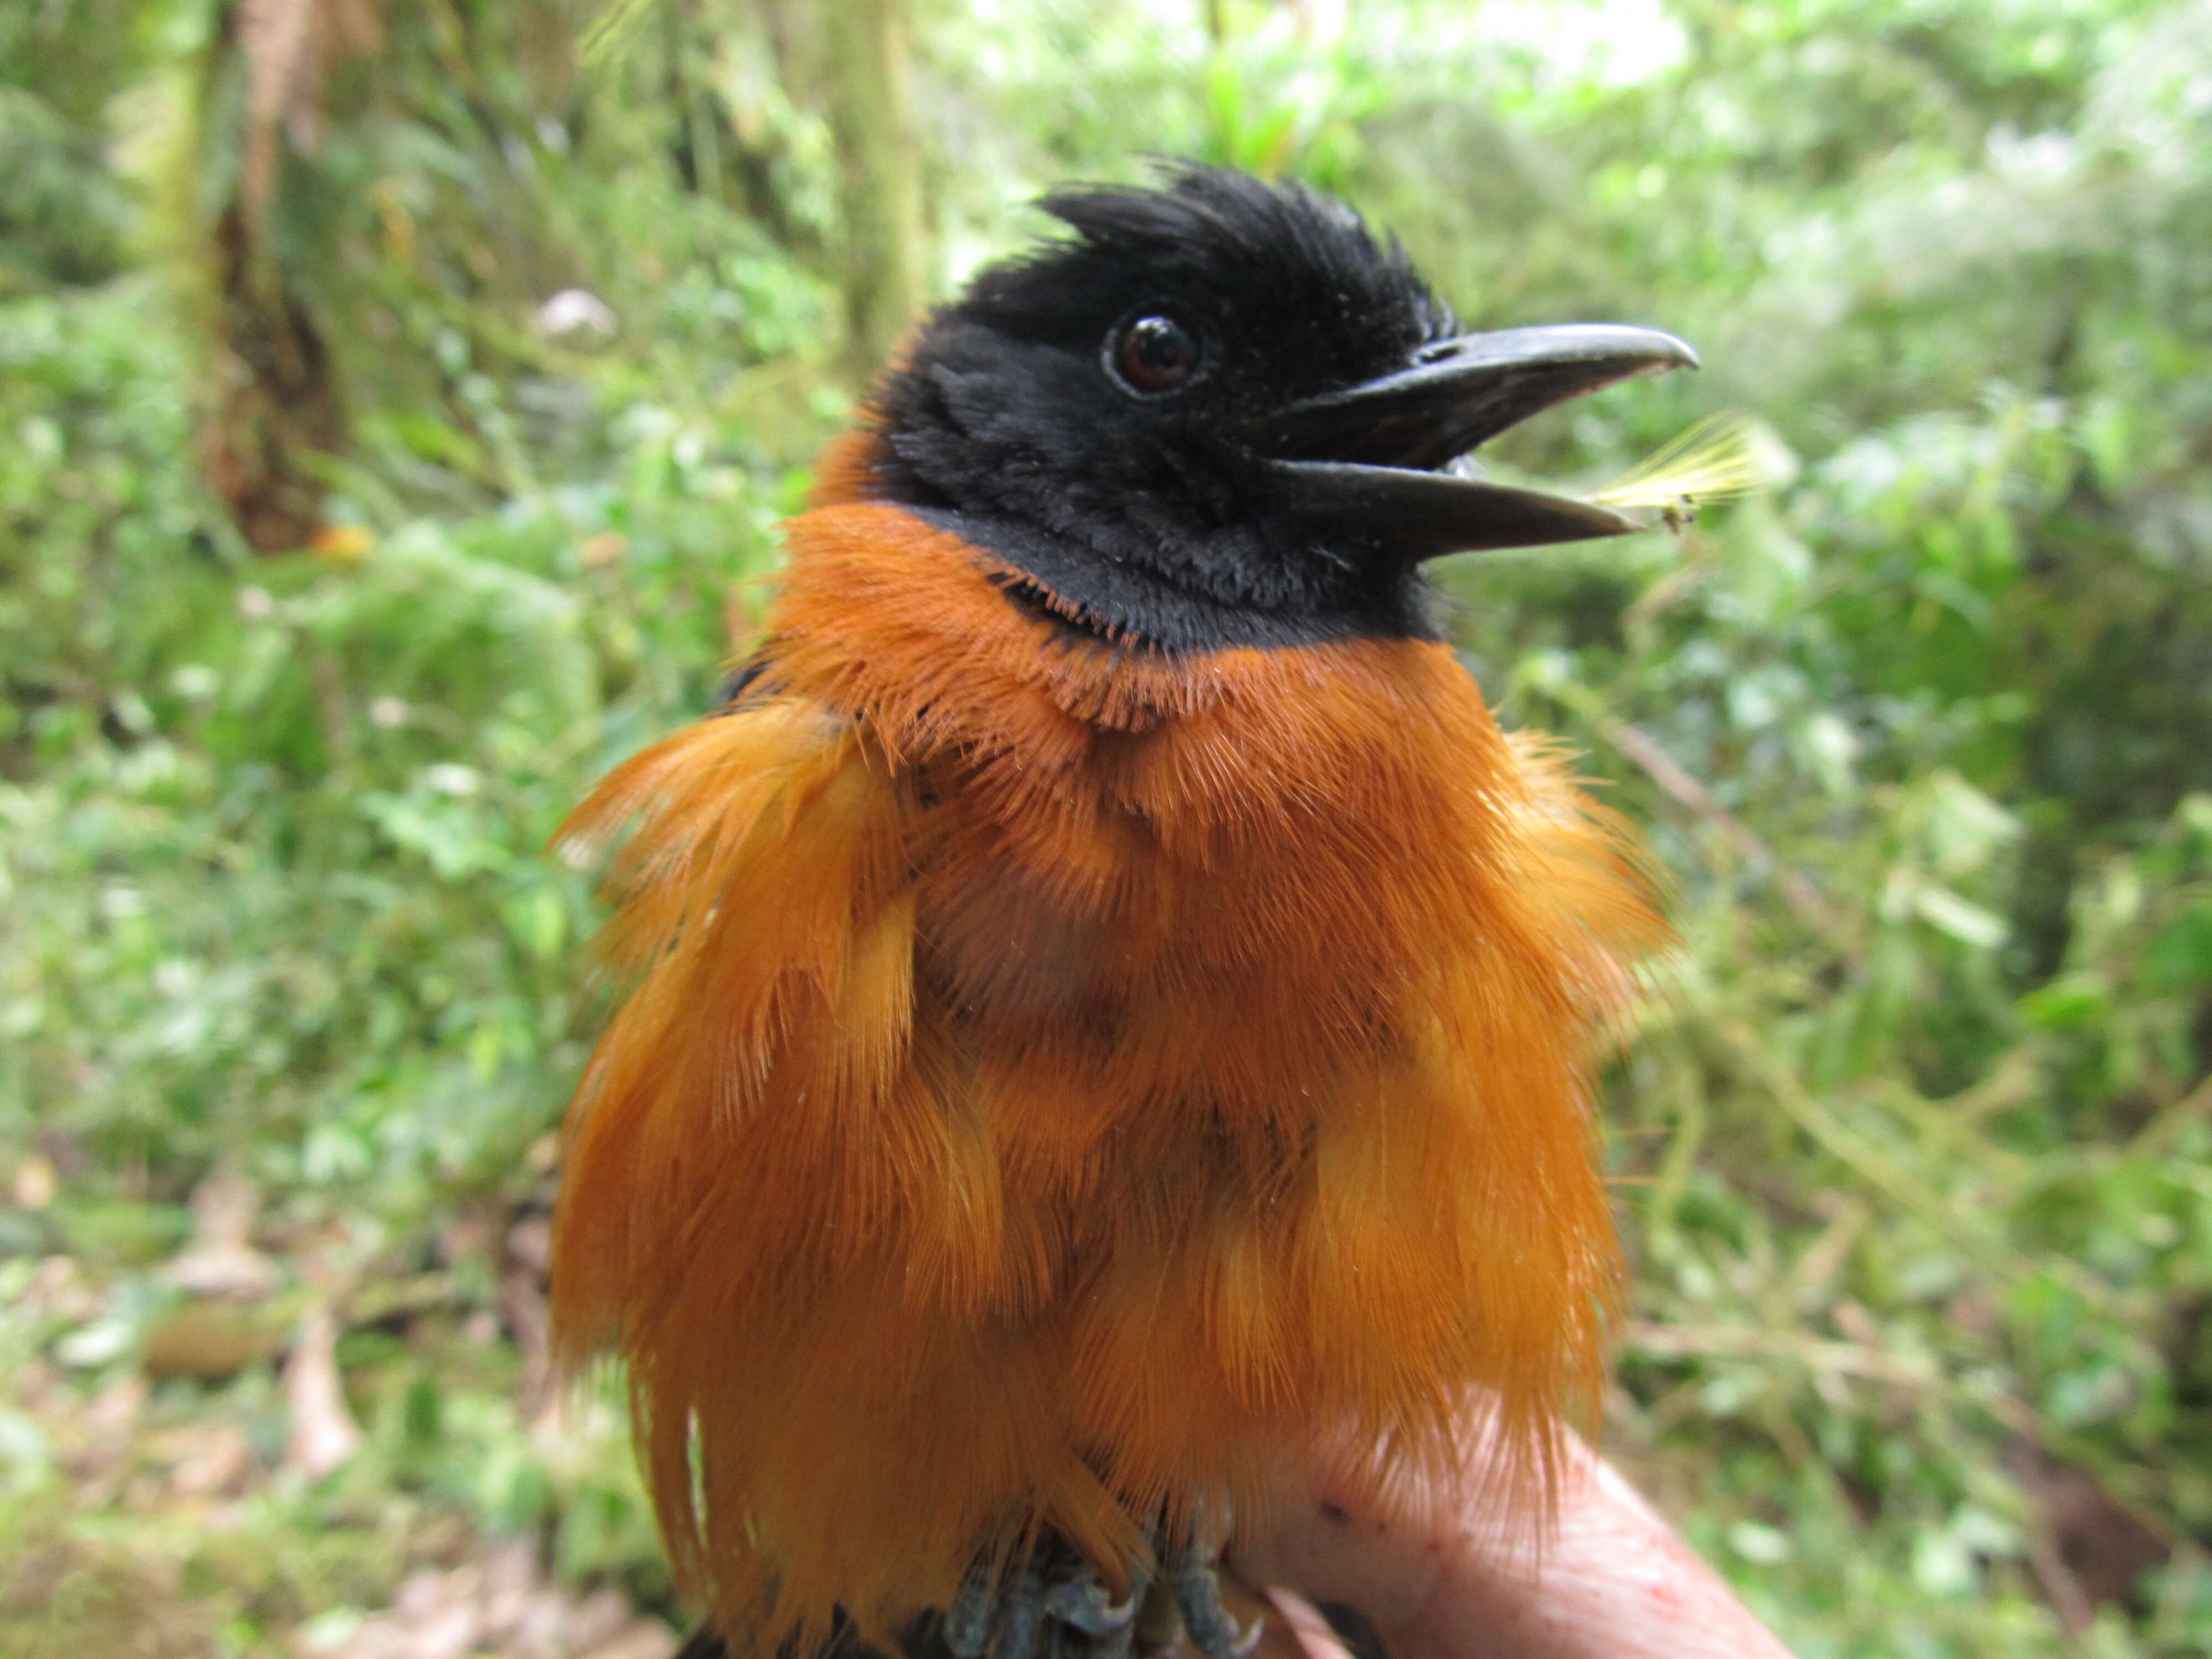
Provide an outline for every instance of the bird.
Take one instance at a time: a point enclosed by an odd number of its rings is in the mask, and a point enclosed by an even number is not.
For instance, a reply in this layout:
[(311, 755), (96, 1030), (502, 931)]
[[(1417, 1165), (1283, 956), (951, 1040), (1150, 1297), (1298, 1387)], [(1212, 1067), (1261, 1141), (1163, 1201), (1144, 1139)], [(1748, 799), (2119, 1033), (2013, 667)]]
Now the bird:
[(572, 1373), (611, 1353), (625, 1366), (638, 1449), (677, 1582), (705, 1607), (702, 1652), (795, 1655), (928, 1638), (958, 1659), (1146, 1654), (1184, 1633), (1205, 1659), (1239, 1659), (1256, 1635), (1223, 1601), (1224, 1547), (1268, 1504), (1273, 1471), (1322, 1443), (1346, 1448), (1373, 1480), (1461, 1480), (1470, 1401), (1480, 1401), (1497, 1503), (1540, 1531), (1566, 1421), (1594, 1403), (1620, 1262), (1598, 1157), (1593, 1079), (1633, 1003), (1637, 966), (1666, 938), (1650, 860), (1628, 823), (1593, 800), (1556, 742), (1503, 729), (1446, 637), (1430, 558), (1623, 534), (1638, 526), (1601, 504), (1488, 480), (1462, 458), (1518, 422), (1580, 394), (1698, 361), (1661, 331), (1592, 323), (1467, 332), (1397, 243), (1319, 191), (1186, 162), (1141, 185), (1070, 185), (1041, 199), (1057, 228), (927, 315), (818, 463), (755, 650), (709, 714), (612, 769), (562, 833), (605, 882), (599, 967), (619, 999), (569, 1108), (550, 1266), (555, 1353)]

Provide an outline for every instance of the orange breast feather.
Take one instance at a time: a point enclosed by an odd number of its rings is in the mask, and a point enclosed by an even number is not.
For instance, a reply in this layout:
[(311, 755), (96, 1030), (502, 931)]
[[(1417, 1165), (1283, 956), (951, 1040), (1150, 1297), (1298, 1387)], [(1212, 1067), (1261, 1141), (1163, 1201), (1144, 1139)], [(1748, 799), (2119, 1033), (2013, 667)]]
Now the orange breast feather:
[(976, 551), (890, 506), (844, 501), (798, 519), (763, 680), (742, 705), (629, 761), (581, 808), (568, 833), (611, 849), (609, 960), (632, 988), (594, 1058), (573, 1114), (554, 1256), (557, 1345), (571, 1363), (610, 1348), (628, 1361), (656, 1504), (679, 1571), (725, 1627), (813, 1638), (839, 1605), (874, 1635), (951, 1596), (970, 1559), (1054, 1527), (1111, 1570), (1144, 1547), (1139, 1523), (1221, 1498), (1255, 1505), (1283, 1449), (1348, 1429), (1396, 1468), (1448, 1462), (1453, 1416), (1476, 1388), (1494, 1392), (1516, 1457), (1499, 1475), (1539, 1502), (1558, 1413), (1594, 1389), (1615, 1248), (1594, 1154), (1588, 1079), (1594, 1044), (1656, 927), (1617, 836), (1540, 747), (1504, 737), (1445, 647), (1379, 639), (1181, 659), (1080, 639), (1010, 600)]

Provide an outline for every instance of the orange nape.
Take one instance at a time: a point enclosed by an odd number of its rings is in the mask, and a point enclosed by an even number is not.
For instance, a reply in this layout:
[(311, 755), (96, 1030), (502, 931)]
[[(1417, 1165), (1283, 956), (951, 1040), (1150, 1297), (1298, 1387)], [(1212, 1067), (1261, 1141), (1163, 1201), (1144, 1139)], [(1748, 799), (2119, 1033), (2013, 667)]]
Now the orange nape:
[(610, 859), (607, 963), (629, 989), (574, 1107), (555, 1244), (556, 1343), (570, 1365), (609, 1349), (627, 1361), (656, 1504), (679, 1574), (723, 1629), (752, 1632), (762, 1650), (826, 1637), (837, 1607), (875, 1640), (952, 1595), (973, 1560), (1012, 1558), (1051, 1528), (1120, 1580), (1162, 1516), (1172, 1533), (1225, 1502), (1249, 1513), (1284, 1455), (1348, 1432), (1389, 1470), (1452, 1468), (1455, 1415), (1478, 1389), (1495, 1395), (1504, 1432), (1500, 1494), (1540, 1521), (1563, 1411), (1594, 1401), (1616, 1248), (1592, 1146), (1591, 1055), (1628, 990), (1623, 963), (1658, 939), (1631, 848), (1540, 743), (1505, 737), (1447, 647), (1398, 638), (1176, 656), (1078, 635), (1011, 593), (992, 558), (893, 506), (836, 498), (799, 519), (758, 679), (735, 707), (636, 757), (609, 777), (564, 833)]

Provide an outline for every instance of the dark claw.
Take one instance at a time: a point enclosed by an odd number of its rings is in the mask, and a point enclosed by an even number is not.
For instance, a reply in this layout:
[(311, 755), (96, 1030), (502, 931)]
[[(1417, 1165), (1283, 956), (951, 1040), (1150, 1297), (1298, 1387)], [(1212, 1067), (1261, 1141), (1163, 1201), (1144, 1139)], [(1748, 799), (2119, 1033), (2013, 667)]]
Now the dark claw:
[(1135, 1589), (1118, 1601), (1112, 1600), (1108, 1587), (1096, 1572), (1085, 1566), (1063, 1575), (1046, 1590), (1043, 1605), (1046, 1614), (1085, 1636), (1094, 1638), (1110, 1636), (1128, 1628), (1134, 1620), (1139, 1598)]
[(1006, 1597), (998, 1624), (995, 1659), (1037, 1659), (1045, 1612), (1042, 1575), (1034, 1565), (1024, 1571), (1012, 1591)]
[(994, 1577), (986, 1564), (979, 1563), (969, 1569), (945, 1617), (944, 1632), (945, 1644), (957, 1659), (981, 1659), (988, 1647), (996, 1601)]
[(1168, 1581), (1192, 1644), (1206, 1659), (1247, 1659), (1258, 1644), (1265, 1622), (1258, 1617), (1241, 1630), (1223, 1604), (1213, 1555), (1194, 1547), (1178, 1554), (1170, 1568)]
[(1218, 1550), (1188, 1547), (1175, 1559), (1175, 1570), (1155, 1579), (1149, 1559), (1131, 1563), (1127, 1592), (1115, 1599), (1102, 1572), (1055, 1536), (1046, 1536), (1019, 1573), (1003, 1578), (983, 1561), (970, 1569), (942, 1617), (942, 1643), (952, 1659), (1127, 1659), (1164, 1653), (1187, 1628), (1204, 1659), (1248, 1659), (1260, 1626), (1242, 1632), (1222, 1607), (1213, 1565)]

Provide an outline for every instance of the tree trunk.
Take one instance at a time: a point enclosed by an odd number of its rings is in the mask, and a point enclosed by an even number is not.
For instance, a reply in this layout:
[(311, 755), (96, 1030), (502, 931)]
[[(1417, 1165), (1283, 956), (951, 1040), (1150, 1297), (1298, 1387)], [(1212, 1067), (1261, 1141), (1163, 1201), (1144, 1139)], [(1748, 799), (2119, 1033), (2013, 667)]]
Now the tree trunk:
[(823, 13), (829, 37), (830, 111), (839, 167), (840, 255), (847, 323), (847, 365), (855, 383), (863, 383), (880, 368), (912, 322), (922, 300), (921, 168), (908, 110), (907, 25), (898, 0), (824, 0)]
[[(197, 440), (202, 469), (251, 547), (276, 555), (306, 546), (317, 527), (323, 496), (322, 463), (345, 447), (347, 425), (336, 359), (304, 289), (279, 257), (270, 226), (283, 185), (286, 154), (313, 155), (324, 122), (323, 82), (333, 63), (375, 53), (382, 43), (381, 9), (375, 0), (238, 0), (208, 47), (191, 177), (202, 177), (223, 143), (210, 125), (213, 118), (238, 119), (238, 169), (218, 210), (194, 240), (191, 281), (202, 297), (208, 382), (199, 401)], [(233, 110), (216, 90), (233, 75), (244, 85), (243, 107)]]
[(213, 367), (198, 437), (203, 469), (248, 544), (258, 553), (286, 553), (305, 547), (317, 528), (325, 488), (317, 464), (344, 447), (345, 425), (331, 355), (307, 306), (286, 284), (272, 262), (258, 256), (243, 205), (234, 199), (218, 221), (210, 250), (216, 291), (216, 337), (208, 343)]

